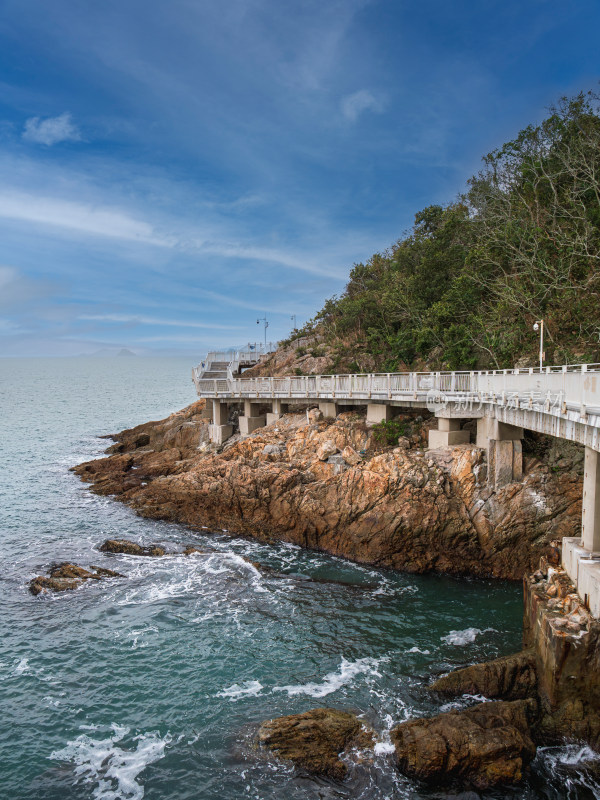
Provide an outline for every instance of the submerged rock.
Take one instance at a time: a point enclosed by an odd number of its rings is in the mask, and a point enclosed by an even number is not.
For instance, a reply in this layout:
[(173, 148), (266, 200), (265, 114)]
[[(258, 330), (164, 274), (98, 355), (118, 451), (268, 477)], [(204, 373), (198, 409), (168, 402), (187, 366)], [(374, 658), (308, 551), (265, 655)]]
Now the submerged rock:
[(66, 591), (75, 589), (87, 580), (100, 580), (104, 578), (125, 577), (119, 573), (105, 568), (91, 566), (93, 572), (72, 563), (66, 562), (61, 564), (53, 565), (49, 571), (49, 577), (38, 576), (30, 581), (29, 588), (30, 592), (36, 596), (45, 591)]
[(449, 673), (436, 680), (429, 688), (444, 694), (453, 695), (466, 694), (482, 695), (488, 698), (501, 698), (505, 700), (523, 699), (535, 694), (537, 679), (534, 654), (532, 650), (526, 650), (519, 653), (499, 658), (489, 662), (474, 665)]
[(537, 706), (534, 700), (518, 700), (511, 702), (501, 701), (486, 703), (461, 711), (453, 711), (428, 719), (416, 719), (401, 724), (390, 732), (400, 771), (413, 778), (436, 784), (460, 780), (481, 790), (496, 785), (519, 783), (522, 778), (524, 769), (535, 755), (536, 749), (530, 735), (530, 725), (536, 714)]
[(127, 540), (115, 539), (108, 539), (98, 549), (103, 552), (118, 553), (140, 556), (160, 557), (165, 555), (166, 551), (162, 546), (154, 544), (146, 546)]
[(339, 757), (343, 751), (352, 746), (361, 748), (374, 746), (373, 736), (354, 714), (329, 708), (319, 708), (299, 714), (281, 717), (264, 722), (259, 729), (258, 736), (259, 743), (271, 750), (283, 759), (292, 761), (295, 765), (315, 774), (342, 780), (348, 768)]

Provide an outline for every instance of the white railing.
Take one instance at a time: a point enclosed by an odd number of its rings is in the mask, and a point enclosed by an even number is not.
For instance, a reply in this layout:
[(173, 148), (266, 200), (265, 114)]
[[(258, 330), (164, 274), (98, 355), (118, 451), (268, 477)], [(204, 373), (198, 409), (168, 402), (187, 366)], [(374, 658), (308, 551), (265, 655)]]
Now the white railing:
[(235, 351), (212, 351), (208, 353), (204, 361), (192, 369), (192, 378), (199, 392), (199, 382), (203, 380), (203, 376), (211, 370), (212, 365), (216, 363), (227, 364), (227, 372), (228, 378), (233, 378), (233, 375), (238, 372), (240, 366), (251, 366), (259, 362), (262, 356), (275, 351), (277, 347), (276, 343), (254, 342), (256, 343), (248, 343), (245, 348)]
[(549, 412), (552, 405), (561, 413), (574, 408), (584, 417), (589, 413), (600, 413), (600, 364), (584, 364), (508, 370), (482, 371), (387, 373), (246, 378), (233, 376), (230, 372), (227, 379), (203, 379), (199, 376), (195, 382), (199, 396), (203, 397), (275, 399), (279, 398), (304, 399), (423, 400), (433, 393), (439, 393), (455, 402), (461, 398), (502, 405), (513, 403), (517, 406)]

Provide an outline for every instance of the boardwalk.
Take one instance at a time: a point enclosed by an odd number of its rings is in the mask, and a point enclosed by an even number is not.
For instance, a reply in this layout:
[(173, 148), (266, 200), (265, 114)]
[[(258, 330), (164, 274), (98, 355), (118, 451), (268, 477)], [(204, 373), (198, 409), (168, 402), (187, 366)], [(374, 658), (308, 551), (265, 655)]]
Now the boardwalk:
[[(428, 409), (438, 418), (438, 430), (430, 431), (429, 446), (435, 448), (469, 443), (469, 433), (461, 427), (465, 420), (477, 419), (477, 446), (487, 449), (489, 481), (496, 490), (523, 477), (521, 441), (525, 429), (576, 442), (585, 446), (585, 466), (582, 521), (582, 539), (563, 539), (563, 564), (595, 616), (600, 616), (600, 363), (495, 371), (425, 372), (244, 378), (240, 373), (239, 361), (219, 353), (220, 365), (229, 358), (229, 366), (218, 375), (196, 369), (192, 373), (198, 396), (212, 402), (211, 438), (219, 444), (231, 435), (233, 428), (228, 422), (229, 406), (243, 404), (244, 414), (238, 418), (240, 433), (247, 435), (264, 425), (275, 421), (291, 405), (318, 405), (325, 416), (334, 416), (346, 407), (366, 406), (367, 422), (372, 424), (393, 418), (394, 409)], [(272, 410), (265, 414), (265, 406)]]

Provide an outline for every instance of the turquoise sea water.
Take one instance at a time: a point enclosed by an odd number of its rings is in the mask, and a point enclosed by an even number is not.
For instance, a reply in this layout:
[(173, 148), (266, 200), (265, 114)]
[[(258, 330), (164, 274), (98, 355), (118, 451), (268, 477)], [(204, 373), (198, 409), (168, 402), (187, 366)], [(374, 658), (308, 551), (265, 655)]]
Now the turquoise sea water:
[[(436, 673), (519, 649), (521, 631), (521, 588), (515, 584), (400, 574), (377, 570), (285, 545), (269, 546), (229, 537), (223, 530), (198, 536), (179, 526), (141, 519), (120, 503), (93, 495), (67, 470), (74, 464), (101, 454), (107, 443), (98, 436), (166, 415), (194, 401), (189, 362), (181, 359), (0, 359), (0, 545), (2, 553), (0, 667), (0, 797), (54, 800), (193, 800), (357, 798), (425, 798), (454, 796), (415, 785), (394, 771), (387, 731), (401, 720), (438, 711), (443, 702), (424, 688)], [(344, 783), (312, 778), (255, 751), (251, 739), (263, 719), (324, 705), (358, 711), (380, 734), (375, 760), (352, 769)], [(599, 786), (591, 776), (596, 763), (588, 750), (572, 746), (541, 751), (526, 787), (486, 793), (485, 798), (597, 798)], [(74, 593), (35, 598), (26, 590), (29, 579), (61, 560), (112, 567), (127, 578), (85, 585)], [(209, 557), (147, 559), (98, 553), (97, 547), (105, 538), (117, 536), (169, 546), (204, 543), (217, 551)], [(244, 559), (261, 562), (275, 571), (261, 573)], [(466, 697), (448, 707), (474, 702)]]

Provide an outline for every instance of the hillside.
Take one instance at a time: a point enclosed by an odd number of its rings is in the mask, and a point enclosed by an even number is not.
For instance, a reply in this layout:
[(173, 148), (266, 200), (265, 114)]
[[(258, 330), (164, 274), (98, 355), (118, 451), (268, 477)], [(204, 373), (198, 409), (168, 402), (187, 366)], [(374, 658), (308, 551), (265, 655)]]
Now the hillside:
[(481, 171), (469, 180), (465, 192), (447, 206), (433, 205), (416, 213), (414, 227), (383, 253), (376, 253), (366, 262), (353, 265), (344, 293), (328, 300), (316, 316), (267, 362), (247, 374), (294, 374), (390, 371), (409, 369), (492, 369), (537, 365), (539, 340), (532, 328), (536, 320), (545, 320), (545, 364), (600, 362), (600, 98), (592, 93), (562, 99), (540, 125), (527, 127), (513, 139), (484, 157)]

